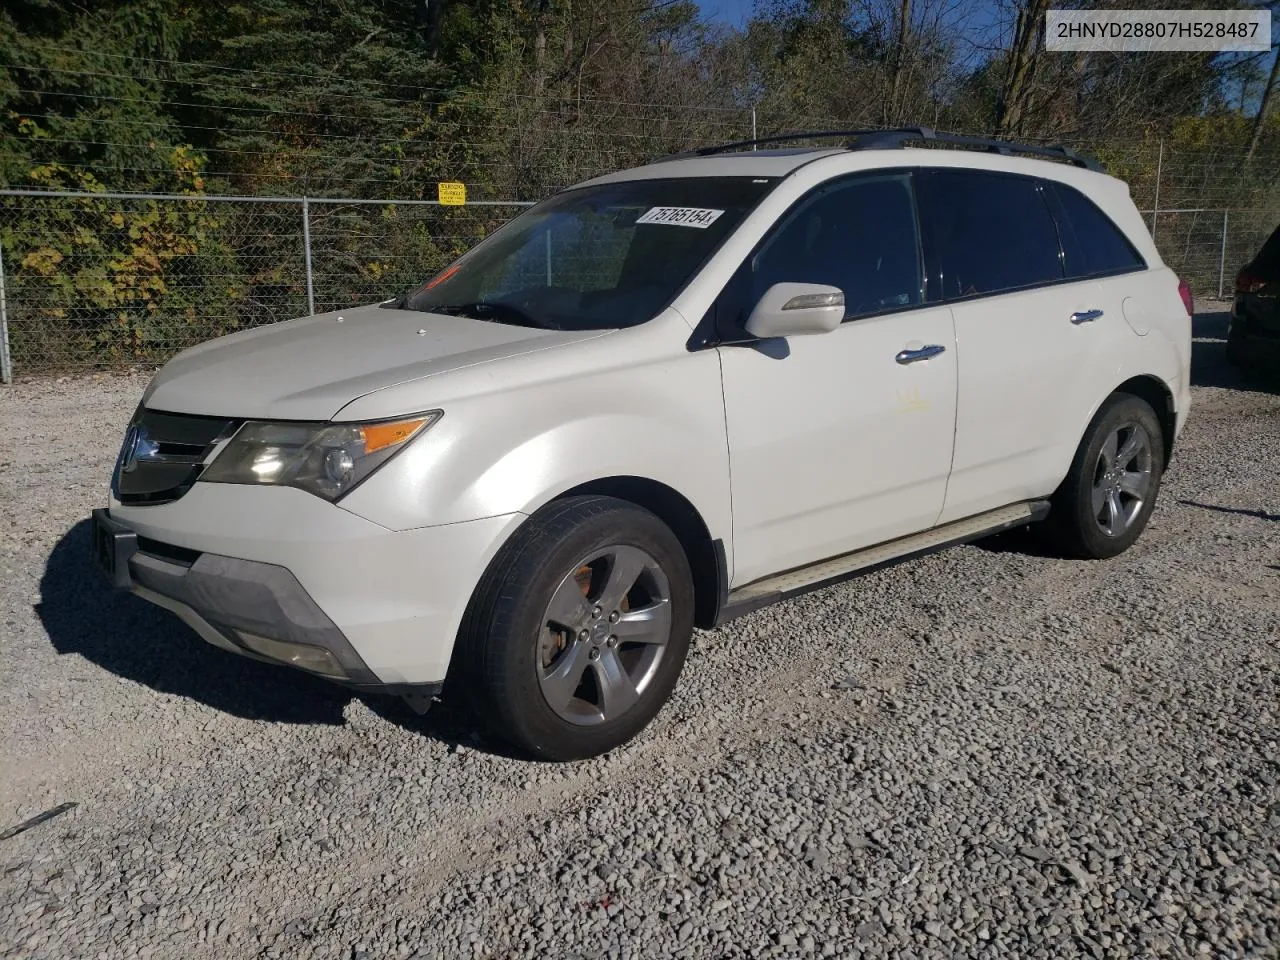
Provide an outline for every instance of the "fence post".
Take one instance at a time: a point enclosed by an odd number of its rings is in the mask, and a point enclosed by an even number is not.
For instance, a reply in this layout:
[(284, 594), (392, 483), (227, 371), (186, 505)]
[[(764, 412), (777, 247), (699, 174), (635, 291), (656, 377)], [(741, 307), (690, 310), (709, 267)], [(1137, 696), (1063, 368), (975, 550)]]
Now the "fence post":
[(0, 383), (11, 384), (13, 376), (8, 331), (8, 322), (5, 283), (5, 277), (2, 244), (0, 244)]
[(1224, 209), (1223, 214), (1219, 269), (1218, 292), (1218, 299), (1222, 300), (1224, 291), (1225, 254), (1227, 239), (1229, 210)]
[(1156, 226), (1158, 218), (1159, 208), (1160, 183), (1162, 171), (1163, 153), (1163, 139), (1158, 140), (1159, 146), (1152, 218), (1151, 235), (1154, 243), (1156, 236)]
[(315, 315), (313, 284), (312, 261), (309, 214), (309, 199), (304, 195), (301, 201), (302, 209), (304, 252), (308, 315)]
[[(757, 139), (757, 123), (756, 108), (753, 106), (751, 110), (751, 138), (753, 141)], [(759, 148), (753, 143), (752, 148), (753, 152)]]

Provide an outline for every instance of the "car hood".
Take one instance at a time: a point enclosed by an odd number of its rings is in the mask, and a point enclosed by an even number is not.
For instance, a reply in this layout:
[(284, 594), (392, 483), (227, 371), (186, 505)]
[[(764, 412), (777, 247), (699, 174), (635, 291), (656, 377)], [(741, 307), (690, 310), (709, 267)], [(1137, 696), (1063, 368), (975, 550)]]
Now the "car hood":
[(226, 336), (184, 351), (162, 368), (149, 387), (143, 403), (151, 409), (180, 413), (261, 419), (328, 420), (354, 399), (382, 389), (450, 371), (606, 335), (609, 331), (554, 331), (371, 305), (287, 321)]

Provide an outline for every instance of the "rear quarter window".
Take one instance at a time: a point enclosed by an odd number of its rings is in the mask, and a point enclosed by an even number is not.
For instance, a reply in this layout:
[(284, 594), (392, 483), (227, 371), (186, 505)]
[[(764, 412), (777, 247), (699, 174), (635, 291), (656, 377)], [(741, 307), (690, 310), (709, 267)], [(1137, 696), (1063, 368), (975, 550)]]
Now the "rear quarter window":
[(1145, 268), (1146, 263), (1121, 230), (1101, 209), (1079, 191), (1063, 183), (1045, 184), (1054, 204), (1064, 252), (1066, 273), (1069, 278), (1078, 279), (1127, 272)]

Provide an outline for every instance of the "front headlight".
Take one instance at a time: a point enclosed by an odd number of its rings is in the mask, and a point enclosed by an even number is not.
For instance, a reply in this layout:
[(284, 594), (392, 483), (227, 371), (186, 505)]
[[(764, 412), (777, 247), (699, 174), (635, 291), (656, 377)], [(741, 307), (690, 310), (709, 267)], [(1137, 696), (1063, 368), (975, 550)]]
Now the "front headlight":
[(209, 482), (295, 486), (331, 501), (338, 499), (387, 461), (412, 438), (428, 428), (442, 416), (442, 411), (431, 411), (411, 418), (387, 422), (343, 424), (248, 422), (241, 427), (199, 479)]

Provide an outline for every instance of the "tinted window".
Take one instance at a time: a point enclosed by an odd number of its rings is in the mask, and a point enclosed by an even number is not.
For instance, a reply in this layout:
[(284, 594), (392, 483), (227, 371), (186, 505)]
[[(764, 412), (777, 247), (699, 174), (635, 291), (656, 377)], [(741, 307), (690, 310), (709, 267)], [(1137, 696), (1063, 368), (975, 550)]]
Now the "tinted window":
[(931, 239), (931, 272), (939, 274), (942, 297), (952, 299), (1019, 289), (1060, 280), (1063, 275), (1056, 227), (1035, 179), (965, 170), (934, 170), (923, 173), (920, 190), (922, 216)]
[(1059, 206), (1058, 219), (1064, 252), (1067, 276), (1074, 278), (1095, 276), (1122, 272), (1146, 266), (1144, 262), (1120, 229), (1090, 200), (1074, 188), (1058, 183), (1048, 185), (1055, 195)]
[(783, 282), (819, 283), (838, 287), (845, 293), (846, 319), (918, 304), (921, 300), (921, 269), (913, 199), (909, 175), (849, 179), (824, 187), (802, 200), (745, 265), (747, 270), (745, 307), (748, 312), (772, 284)]

